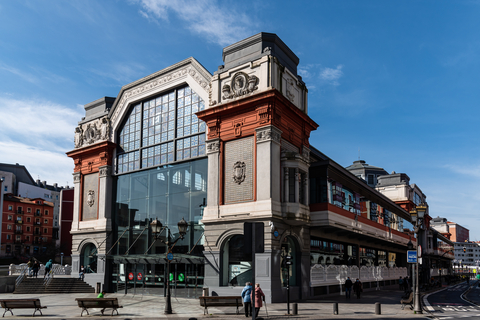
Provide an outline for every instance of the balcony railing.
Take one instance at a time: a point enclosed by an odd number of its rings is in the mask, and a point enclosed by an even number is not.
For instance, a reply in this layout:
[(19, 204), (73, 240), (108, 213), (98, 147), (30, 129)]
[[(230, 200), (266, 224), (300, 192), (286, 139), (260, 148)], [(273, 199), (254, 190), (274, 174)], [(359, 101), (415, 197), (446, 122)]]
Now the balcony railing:
[(24, 211), (22, 210), (17, 210), (16, 214), (24, 214)]
[(41, 225), (42, 223), (38, 221), (33, 223), (36, 225)]
[(17, 244), (21, 244), (24, 242), (21, 240), (15, 240), (14, 243)]
[(23, 224), (23, 220), (16, 220), (15, 223), (18, 224)]
[(35, 212), (35, 214), (33, 215), (38, 216), (42, 216), (42, 213), (40, 212)]
[(18, 234), (23, 234), (23, 230), (15, 230), (15, 233)]

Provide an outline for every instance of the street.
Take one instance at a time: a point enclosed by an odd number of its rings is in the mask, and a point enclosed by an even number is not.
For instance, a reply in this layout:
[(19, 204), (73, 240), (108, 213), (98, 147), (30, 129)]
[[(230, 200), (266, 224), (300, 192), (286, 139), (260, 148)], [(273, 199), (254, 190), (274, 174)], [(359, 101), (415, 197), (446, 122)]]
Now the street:
[(480, 292), (477, 281), (471, 281), (470, 284), (474, 286), (466, 296), (463, 295), (469, 287), (466, 282), (463, 282), (449, 287), (438, 292), (427, 295), (424, 298), (424, 302), (427, 310), (433, 315), (435, 319), (456, 319), (460, 318), (469, 319), (480, 319), (480, 307), (468, 301), (467, 300), (477, 301)]

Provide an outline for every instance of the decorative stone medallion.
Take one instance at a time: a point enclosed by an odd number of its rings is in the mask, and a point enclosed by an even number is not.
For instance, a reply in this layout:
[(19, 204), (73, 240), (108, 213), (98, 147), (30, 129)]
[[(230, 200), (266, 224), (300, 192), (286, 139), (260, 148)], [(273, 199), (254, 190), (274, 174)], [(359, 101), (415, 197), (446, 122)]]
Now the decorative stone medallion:
[(93, 190), (89, 190), (87, 196), (87, 203), (91, 208), (94, 205), (95, 201), (95, 191)]
[(235, 183), (240, 184), (245, 180), (246, 166), (246, 164), (245, 163), (241, 161), (238, 161), (234, 164), (233, 169), (233, 179)]
[(222, 89), (223, 99), (228, 99), (237, 98), (250, 93), (254, 91), (258, 88), (257, 84), (259, 79), (254, 75), (250, 76), (243, 72), (237, 72), (232, 78), (231, 84), (225, 84)]

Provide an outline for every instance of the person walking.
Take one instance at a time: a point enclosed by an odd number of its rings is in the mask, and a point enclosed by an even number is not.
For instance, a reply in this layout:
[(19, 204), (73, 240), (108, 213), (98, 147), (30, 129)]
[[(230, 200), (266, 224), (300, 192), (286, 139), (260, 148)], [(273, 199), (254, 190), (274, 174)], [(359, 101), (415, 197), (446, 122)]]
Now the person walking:
[(353, 283), (349, 276), (346, 280), (345, 283), (345, 292), (346, 298), (351, 298), (351, 294)]
[(399, 289), (402, 290), (404, 289), (404, 281), (400, 275), (399, 280)]
[(250, 282), (246, 282), (244, 289), (242, 291), (241, 295), (243, 299), (244, 304), (245, 316), (248, 317), (252, 315), (251, 297), (252, 287)]
[(410, 280), (408, 276), (407, 275), (404, 279), (404, 284), (403, 282), (404, 287), (404, 291), (406, 292), (410, 291), (410, 286), (409, 284)]
[(39, 260), (35, 260), (33, 264), (33, 265), (32, 269), (33, 273), (32, 277), (38, 278), (38, 273), (40, 266), (39, 262), (37, 261)]
[(353, 285), (353, 289), (356, 295), (357, 295), (357, 299), (359, 299), (362, 291), (363, 291), (362, 285), (361, 281), (357, 278), (354, 284)]
[(53, 263), (52, 259), (51, 259), (45, 264), (45, 268), (44, 279), (47, 276), (50, 271), (52, 267)]
[(259, 311), (262, 306), (262, 297), (266, 296), (265, 295), (261, 289), (259, 283), (256, 283), (255, 286), (255, 297), (254, 302), (252, 298), (253, 308), (254, 306), (255, 310), (256, 317), (258, 317)]

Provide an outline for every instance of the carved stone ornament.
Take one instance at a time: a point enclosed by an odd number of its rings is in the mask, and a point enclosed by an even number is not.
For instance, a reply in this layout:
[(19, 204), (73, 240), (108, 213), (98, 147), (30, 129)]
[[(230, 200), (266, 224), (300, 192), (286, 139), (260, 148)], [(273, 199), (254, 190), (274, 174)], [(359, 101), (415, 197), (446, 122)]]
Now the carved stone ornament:
[(206, 150), (207, 148), (207, 154), (210, 153), (219, 152), (220, 148), (220, 143), (217, 139), (217, 141), (213, 141), (209, 142), (207, 140), (207, 145)]
[(230, 99), (237, 98), (249, 94), (258, 89), (257, 85), (259, 80), (254, 74), (250, 76), (243, 72), (237, 72), (232, 78), (231, 84), (226, 84), (222, 87), (223, 99), (228, 100), (226, 99)]
[(102, 140), (110, 140), (111, 128), (110, 119), (104, 117), (101, 119), (94, 120), (86, 124), (80, 125), (75, 128), (75, 136), (74, 143), (76, 148), (87, 146)]
[(263, 142), (266, 141), (273, 141), (279, 143), (280, 143), (281, 139), (281, 131), (274, 127), (270, 126), (269, 127), (257, 129), (256, 138), (257, 143)]
[(208, 92), (209, 96), (209, 106), (213, 106), (217, 104), (217, 101), (215, 100), (213, 100), (212, 95), (213, 93), (212, 84), (210, 81), (209, 86)]
[(95, 202), (95, 191), (93, 190), (89, 190), (87, 194), (87, 203), (91, 208), (94, 204)]
[(244, 162), (238, 161), (234, 164), (233, 169), (233, 178), (234, 182), (240, 185), (245, 179), (246, 173), (246, 165)]
[(107, 167), (103, 167), (99, 169), (99, 173), (100, 177), (104, 177), (109, 175), (110, 173), (110, 168), (109, 166)]
[(295, 99), (295, 95), (293, 93), (294, 83), (292, 79), (288, 79), (287, 83), (286, 96), (289, 101), (293, 103)]
[(81, 179), (79, 178), (81, 178), (80, 173), (74, 173), (73, 175), (73, 179), (74, 183), (80, 183)]

